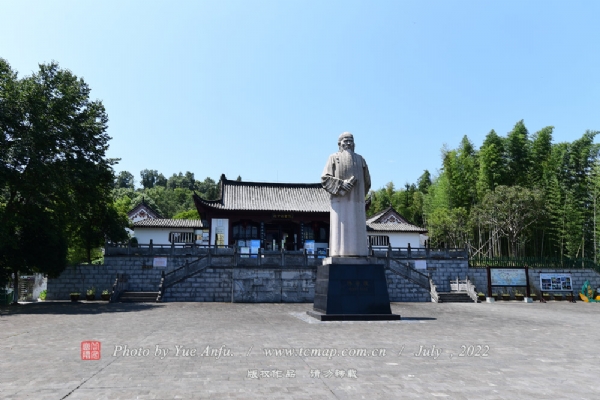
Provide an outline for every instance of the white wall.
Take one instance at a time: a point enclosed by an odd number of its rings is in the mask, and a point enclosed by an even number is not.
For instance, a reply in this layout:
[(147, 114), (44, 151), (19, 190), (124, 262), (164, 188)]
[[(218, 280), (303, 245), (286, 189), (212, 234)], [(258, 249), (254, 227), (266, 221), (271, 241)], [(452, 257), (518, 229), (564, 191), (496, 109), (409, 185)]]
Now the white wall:
[(194, 229), (188, 228), (145, 228), (137, 227), (135, 230), (135, 236), (137, 239), (139, 244), (149, 244), (152, 238), (153, 244), (170, 244), (169, 239), (169, 232), (194, 232)]
[(402, 247), (407, 248), (409, 243), (412, 248), (416, 248), (420, 247), (420, 234), (417, 232), (368, 232), (368, 236), (388, 236), (392, 247)]

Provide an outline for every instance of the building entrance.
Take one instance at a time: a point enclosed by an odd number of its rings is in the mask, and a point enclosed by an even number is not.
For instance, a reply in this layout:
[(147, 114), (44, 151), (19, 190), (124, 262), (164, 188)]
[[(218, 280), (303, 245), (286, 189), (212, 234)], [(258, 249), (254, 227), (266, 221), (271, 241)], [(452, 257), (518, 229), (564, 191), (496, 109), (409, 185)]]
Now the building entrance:
[(300, 247), (300, 236), (299, 238), (300, 228), (299, 224), (288, 222), (283, 222), (281, 223), (277, 223), (265, 224), (265, 238), (264, 249), (270, 251), (278, 251), (282, 249), (289, 251), (294, 250), (298, 250)]

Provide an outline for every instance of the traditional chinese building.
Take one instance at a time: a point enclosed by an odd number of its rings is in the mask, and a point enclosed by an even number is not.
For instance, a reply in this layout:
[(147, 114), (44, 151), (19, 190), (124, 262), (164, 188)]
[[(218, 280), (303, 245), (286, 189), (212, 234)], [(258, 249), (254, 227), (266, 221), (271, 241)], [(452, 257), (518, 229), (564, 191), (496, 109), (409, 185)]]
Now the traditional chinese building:
[(319, 183), (311, 184), (248, 182), (229, 180), (222, 174), (220, 181), (220, 197), (215, 200), (206, 200), (194, 193), (193, 198), (198, 211), (208, 232), (209, 245), (235, 245), (241, 248), (245, 247), (252, 248), (259, 247), (265, 250), (296, 250), (304, 248), (307, 242), (314, 245), (314, 249), (327, 248), (329, 233), (329, 196)]
[[(194, 202), (203, 221), (206, 241), (204, 244), (235, 245), (241, 248), (254, 248), (259, 247), (265, 250), (296, 250), (308, 247), (316, 250), (328, 248), (329, 230), (330, 196), (322, 187), (320, 183), (306, 184), (283, 183), (247, 182), (229, 180), (222, 174), (220, 181), (220, 197), (215, 200), (206, 200), (194, 194)], [(368, 219), (366, 228), (371, 244), (375, 246), (418, 247), (423, 245), (425, 239), (423, 235), (428, 230), (412, 225), (391, 207)]]
[(150, 243), (151, 239), (154, 244), (167, 244), (171, 243), (180, 244), (187, 244), (198, 243), (203, 232), (203, 226), (200, 220), (176, 219), (152, 218), (148, 218), (132, 223), (138, 243)]
[(388, 208), (368, 218), (366, 222), (367, 226), (367, 232), (371, 246), (413, 247), (426, 247), (425, 242), (429, 238), (424, 234), (428, 233), (426, 229), (411, 224), (392, 207)]
[(158, 212), (151, 207), (145, 202), (144, 198), (142, 198), (142, 201), (135, 207), (128, 212), (127, 215), (129, 219), (132, 223), (143, 220), (148, 219), (158, 219), (163, 218)]

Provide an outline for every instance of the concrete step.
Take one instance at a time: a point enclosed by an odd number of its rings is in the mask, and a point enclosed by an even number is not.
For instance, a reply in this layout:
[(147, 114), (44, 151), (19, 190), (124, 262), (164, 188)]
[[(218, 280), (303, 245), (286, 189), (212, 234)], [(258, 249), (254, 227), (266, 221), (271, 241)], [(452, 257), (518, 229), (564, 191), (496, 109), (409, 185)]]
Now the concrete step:
[(438, 293), (438, 301), (441, 303), (460, 303), (458, 302), (472, 303), (474, 302), (467, 293), (446, 292), (448, 293)]
[(119, 298), (119, 302), (156, 302), (157, 297), (159, 292), (140, 292), (124, 291)]

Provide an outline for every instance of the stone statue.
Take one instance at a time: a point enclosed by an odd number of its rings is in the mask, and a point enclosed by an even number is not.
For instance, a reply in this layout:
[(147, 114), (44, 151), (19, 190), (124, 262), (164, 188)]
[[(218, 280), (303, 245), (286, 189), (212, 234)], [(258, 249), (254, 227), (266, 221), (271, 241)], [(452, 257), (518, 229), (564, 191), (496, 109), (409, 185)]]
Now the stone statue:
[(329, 245), (331, 257), (368, 256), (368, 247), (366, 227), (365, 197), (371, 186), (369, 171), (366, 163), (362, 156), (354, 152), (355, 147), (353, 135), (348, 132), (343, 132), (338, 139), (339, 152), (330, 155), (321, 177), (321, 182), (324, 189), (330, 193), (331, 200), (330, 223), (330, 236)]

